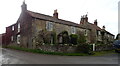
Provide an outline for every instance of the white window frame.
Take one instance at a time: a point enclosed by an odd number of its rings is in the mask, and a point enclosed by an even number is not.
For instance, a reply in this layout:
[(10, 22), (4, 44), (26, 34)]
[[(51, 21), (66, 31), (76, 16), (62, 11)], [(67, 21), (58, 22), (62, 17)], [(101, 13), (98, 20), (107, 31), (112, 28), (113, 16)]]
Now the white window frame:
[(101, 35), (101, 31), (98, 31), (98, 35)]
[(14, 31), (14, 26), (12, 26), (12, 31)]
[(17, 35), (17, 43), (20, 44), (20, 35)]
[(11, 41), (13, 41), (14, 40), (12, 35), (11, 37)]
[(18, 23), (18, 32), (20, 32), (20, 23)]
[(53, 31), (53, 22), (46, 21), (48, 22), (46, 22), (46, 27), (47, 31)]
[(89, 35), (87, 34), (87, 30), (85, 30), (85, 36)]
[(76, 28), (72, 26), (71, 27), (71, 32), (72, 34), (76, 34)]

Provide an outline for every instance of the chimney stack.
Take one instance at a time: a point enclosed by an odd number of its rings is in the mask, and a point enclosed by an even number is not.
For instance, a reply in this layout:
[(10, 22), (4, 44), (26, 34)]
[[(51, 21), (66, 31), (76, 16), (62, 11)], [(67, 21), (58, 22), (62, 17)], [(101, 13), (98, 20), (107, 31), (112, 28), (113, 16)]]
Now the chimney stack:
[(88, 22), (88, 18), (87, 15), (88, 14), (84, 15), (84, 21), (87, 22)]
[(27, 4), (25, 2), (25, 0), (24, 0), (22, 5), (21, 6), (23, 12), (27, 11)]
[(53, 18), (54, 16), (54, 18), (58, 18), (58, 14), (57, 10), (58, 9), (54, 10)]
[(94, 23), (97, 27), (97, 18), (94, 22)]
[(89, 21), (88, 20), (87, 14), (82, 16), (81, 17), (80, 24), (84, 24)]
[(105, 26), (101, 27), (105, 30)]

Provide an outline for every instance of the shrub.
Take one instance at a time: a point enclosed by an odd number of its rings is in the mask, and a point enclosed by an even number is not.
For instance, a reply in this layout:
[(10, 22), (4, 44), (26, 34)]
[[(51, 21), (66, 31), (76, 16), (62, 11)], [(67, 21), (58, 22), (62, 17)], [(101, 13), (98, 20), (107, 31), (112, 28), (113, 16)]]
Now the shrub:
[(74, 34), (71, 34), (70, 37), (70, 43), (76, 45), (78, 42), (78, 35)]
[(86, 44), (79, 44), (77, 47), (76, 51), (82, 53), (86, 53), (91, 54), (91, 49), (92, 49), (91, 45), (84, 43)]
[(86, 43), (86, 37), (83, 35), (79, 35), (78, 42), (78, 43), (82, 43), (80, 44), (85, 43)]
[(79, 31), (78, 34), (78, 44), (81, 44), (86, 43), (86, 36), (84, 36), (84, 33)]

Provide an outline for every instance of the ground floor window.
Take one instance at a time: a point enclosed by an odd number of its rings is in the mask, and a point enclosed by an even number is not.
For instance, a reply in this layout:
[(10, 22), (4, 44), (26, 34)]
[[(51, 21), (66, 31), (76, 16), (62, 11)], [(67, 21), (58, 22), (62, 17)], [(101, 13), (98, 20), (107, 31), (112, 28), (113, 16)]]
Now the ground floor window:
[(20, 44), (20, 35), (17, 35), (17, 43)]
[(11, 41), (13, 41), (13, 36), (11, 36)]

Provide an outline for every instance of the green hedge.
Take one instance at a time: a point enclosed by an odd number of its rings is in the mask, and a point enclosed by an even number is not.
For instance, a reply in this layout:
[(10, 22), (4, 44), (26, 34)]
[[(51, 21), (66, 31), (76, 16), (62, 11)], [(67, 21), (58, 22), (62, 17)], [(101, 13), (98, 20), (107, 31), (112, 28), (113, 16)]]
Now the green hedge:
[(76, 51), (80, 53), (85, 53), (90, 54), (94, 53), (92, 51), (92, 46), (89, 44), (85, 44), (87, 43), (83, 44), (79, 44), (77, 47)]
[(78, 42), (78, 35), (74, 34), (71, 34), (70, 37), (70, 43), (76, 45)]

